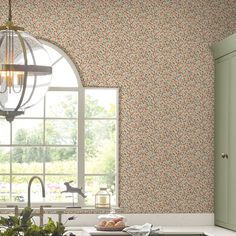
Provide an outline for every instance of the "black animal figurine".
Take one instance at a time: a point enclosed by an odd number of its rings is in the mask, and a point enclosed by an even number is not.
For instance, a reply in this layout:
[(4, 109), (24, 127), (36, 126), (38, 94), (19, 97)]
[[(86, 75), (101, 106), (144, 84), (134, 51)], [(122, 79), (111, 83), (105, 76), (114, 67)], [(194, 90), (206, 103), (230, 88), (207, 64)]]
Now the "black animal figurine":
[(73, 182), (74, 181), (68, 181), (70, 182), (65, 182), (64, 185), (66, 186), (66, 190), (61, 192), (62, 193), (69, 192), (73, 194), (73, 193), (77, 193), (83, 197), (84, 198), (88, 197), (82, 192), (82, 187), (80, 188), (73, 187), (69, 184)]

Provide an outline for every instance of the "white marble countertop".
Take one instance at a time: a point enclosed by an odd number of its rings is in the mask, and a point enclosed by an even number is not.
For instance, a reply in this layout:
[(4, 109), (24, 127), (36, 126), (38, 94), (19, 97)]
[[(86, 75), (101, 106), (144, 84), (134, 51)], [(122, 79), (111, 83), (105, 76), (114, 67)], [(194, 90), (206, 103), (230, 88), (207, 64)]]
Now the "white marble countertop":
[(182, 227), (167, 226), (163, 226), (162, 228), (161, 226), (161, 231), (165, 233), (202, 233), (208, 236), (236, 236), (236, 232), (219, 227), (213, 226), (190, 226), (186, 227), (180, 226)]
[[(180, 226), (161, 226), (160, 229), (161, 229), (160, 233), (163, 234), (183, 234), (181, 235), (188, 234), (196, 234), (194, 233), (204, 234), (208, 236), (236, 236), (236, 232), (219, 227), (213, 226), (186, 226), (188, 227)], [(120, 235), (120, 236), (124, 235), (128, 235), (127, 233), (120, 231), (98, 231), (93, 227), (69, 227), (67, 232), (72, 232), (77, 235), (80, 236), (84, 236), (95, 235), (99, 236), (100, 235), (106, 236), (107, 235)]]

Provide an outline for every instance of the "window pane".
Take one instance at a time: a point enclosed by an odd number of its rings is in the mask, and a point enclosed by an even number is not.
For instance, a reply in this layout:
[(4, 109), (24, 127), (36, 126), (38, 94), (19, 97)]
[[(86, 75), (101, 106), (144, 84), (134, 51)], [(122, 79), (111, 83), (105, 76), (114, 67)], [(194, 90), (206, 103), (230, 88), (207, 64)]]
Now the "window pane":
[(51, 91), (47, 93), (46, 98), (46, 117), (69, 118), (77, 118), (78, 114), (78, 92), (73, 92)]
[(10, 148), (8, 148), (0, 147), (0, 173), (10, 173)]
[[(28, 185), (29, 181), (32, 176), (23, 176), (25, 175), (19, 176), (14, 176), (16, 175), (12, 176), (12, 198), (14, 202), (19, 202), (19, 201), (23, 202), (27, 202), (27, 193)], [(31, 187), (31, 202), (43, 202), (42, 193), (42, 189), (39, 180), (35, 179), (32, 184)], [(42, 176), (38, 175), (41, 179), (43, 179)]]
[(88, 205), (95, 205), (95, 195), (99, 190), (102, 187), (107, 187), (108, 192), (111, 194), (111, 204), (115, 204), (116, 200), (115, 187), (115, 177), (113, 176), (86, 176), (85, 179), (85, 187), (87, 198), (85, 198), (85, 203)]
[[(10, 123), (4, 119), (0, 119), (0, 134), (1, 132), (0, 139), (0, 144), (10, 144)], [(3, 134), (5, 135), (2, 135)]]
[(116, 121), (110, 120), (87, 120), (85, 123), (85, 174), (94, 174), (113, 173), (115, 172), (116, 142)]
[(12, 169), (13, 173), (25, 173), (23, 174), (32, 173), (43, 173), (44, 150), (44, 148), (42, 147), (15, 147), (17, 148), (13, 148), (12, 155)]
[(117, 90), (113, 89), (85, 89), (85, 117), (88, 118), (94, 117), (101, 118), (108, 118), (115, 117), (116, 115), (116, 108)]
[(10, 198), (10, 177), (8, 176), (0, 176), (0, 202), (9, 202)]
[[(46, 190), (46, 201), (49, 202), (68, 202), (68, 206), (70, 206), (73, 200), (72, 197), (72, 193), (60, 193), (66, 189), (64, 182), (74, 181), (70, 184), (73, 186), (76, 186), (76, 177), (74, 176), (52, 175), (54, 176), (46, 176), (46, 186), (45, 184)], [(74, 201), (77, 201), (77, 194), (74, 194)]]
[(48, 148), (47, 150), (46, 163), (46, 174), (51, 173), (68, 174), (72, 174), (76, 175), (77, 165), (77, 155), (76, 148), (64, 147), (55, 147), (53, 148)]
[(43, 120), (31, 119), (23, 119), (25, 120), (19, 119), (15, 119), (13, 123), (12, 121), (13, 137), (13, 144), (24, 144), (24, 145), (28, 144), (33, 145), (42, 144), (43, 142)]
[(53, 76), (51, 84), (51, 87), (78, 87), (77, 80), (76, 76), (75, 76), (74, 72), (69, 64), (66, 60), (67, 59), (63, 58), (57, 63), (53, 66)]
[(56, 145), (54, 144), (61, 145), (76, 145), (77, 143), (77, 121), (73, 120), (46, 120), (46, 143), (49, 144)]
[(43, 117), (44, 113), (44, 99), (42, 99), (39, 103), (34, 106), (30, 107), (32, 108), (26, 109), (25, 114), (20, 116), (21, 117), (41, 117), (39, 118)]

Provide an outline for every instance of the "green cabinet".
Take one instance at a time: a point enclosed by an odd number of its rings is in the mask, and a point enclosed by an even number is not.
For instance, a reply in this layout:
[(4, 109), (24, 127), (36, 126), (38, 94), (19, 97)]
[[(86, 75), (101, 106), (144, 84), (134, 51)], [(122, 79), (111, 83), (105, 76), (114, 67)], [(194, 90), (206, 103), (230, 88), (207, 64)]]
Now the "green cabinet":
[(234, 230), (236, 230), (236, 35), (233, 35), (213, 47), (213, 50), (215, 62), (215, 145), (214, 149), (215, 161), (215, 224), (224, 227)]

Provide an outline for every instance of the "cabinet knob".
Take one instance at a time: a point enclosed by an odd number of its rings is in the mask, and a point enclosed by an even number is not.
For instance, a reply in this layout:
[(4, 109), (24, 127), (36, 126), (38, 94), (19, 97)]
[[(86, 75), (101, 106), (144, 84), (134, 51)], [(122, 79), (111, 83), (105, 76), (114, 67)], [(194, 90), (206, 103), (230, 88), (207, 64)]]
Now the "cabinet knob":
[(222, 153), (221, 154), (222, 159), (223, 158), (227, 158), (228, 160), (228, 154)]

